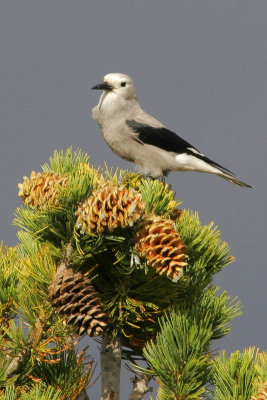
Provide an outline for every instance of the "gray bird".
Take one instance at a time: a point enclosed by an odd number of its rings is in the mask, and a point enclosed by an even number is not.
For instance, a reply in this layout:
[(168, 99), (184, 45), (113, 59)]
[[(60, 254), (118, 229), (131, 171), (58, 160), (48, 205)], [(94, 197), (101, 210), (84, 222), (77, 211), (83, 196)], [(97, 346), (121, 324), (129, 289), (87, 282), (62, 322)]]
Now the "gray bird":
[(167, 129), (163, 124), (143, 110), (138, 102), (135, 88), (133, 80), (128, 75), (119, 73), (111, 73), (104, 76), (103, 82), (91, 88), (94, 89), (103, 90), (98, 103), (92, 110), (92, 116), (98, 123), (104, 138), (111, 149), (119, 156), (128, 161), (133, 162), (139, 166), (144, 174), (153, 178), (157, 178), (166, 175), (171, 171), (194, 171), (215, 174), (233, 183), (242, 187), (251, 187), (251, 186), (237, 179), (232, 172), (207, 157), (194, 147), (175, 133)]

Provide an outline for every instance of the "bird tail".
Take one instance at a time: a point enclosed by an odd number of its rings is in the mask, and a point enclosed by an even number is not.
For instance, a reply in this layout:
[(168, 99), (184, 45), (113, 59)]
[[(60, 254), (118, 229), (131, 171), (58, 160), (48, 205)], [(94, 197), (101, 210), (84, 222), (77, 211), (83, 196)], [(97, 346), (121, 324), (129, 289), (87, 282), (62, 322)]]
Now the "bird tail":
[[(204, 162), (205, 163), (197, 166), (201, 167), (201, 171), (216, 174), (226, 180), (231, 182), (232, 183), (241, 187), (247, 187), (251, 188), (251, 186), (240, 180), (236, 177), (234, 173), (221, 165), (217, 163), (205, 156), (201, 154), (198, 154), (194, 152), (194, 154), (192, 154), (195, 158)], [(211, 166), (212, 170), (210, 168)]]
[(224, 179), (231, 182), (232, 183), (241, 187), (246, 187), (251, 188), (251, 186), (244, 182), (236, 178), (236, 177), (229, 174), (227, 174), (221, 171), (221, 172), (216, 175), (218, 175)]

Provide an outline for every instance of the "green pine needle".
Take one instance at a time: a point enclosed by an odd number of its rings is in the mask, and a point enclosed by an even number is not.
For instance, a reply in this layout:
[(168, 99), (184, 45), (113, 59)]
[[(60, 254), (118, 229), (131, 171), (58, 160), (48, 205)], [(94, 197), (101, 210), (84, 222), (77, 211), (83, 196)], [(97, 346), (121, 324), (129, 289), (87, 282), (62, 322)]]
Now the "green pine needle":
[(174, 196), (175, 198), (175, 193), (170, 189), (170, 185), (167, 184), (158, 180), (142, 179), (140, 184), (139, 189), (142, 195), (142, 197), (146, 205), (146, 211), (148, 214), (153, 212), (156, 215), (162, 215), (169, 216), (172, 211), (178, 207), (181, 203), (181, 201), (175, 201)]
[(181, 235), (183, 241), (187, 247), (186, 252), (188, 256), (188, 266), (185, 271), (185, 274), (190, 277), (190, 286), (193, 288), (203, 289), (211, 282), (213, 275), (230, 263), (234, 261), (234, 257), (229, 255), (228, 256), (229, 248), (228, 244), (220, 239), (220, 233), (217, 227), (213, 227), (213, 222), (206, 226), (202, 226), (197, 213), (192, 213), (188, 211), (184, 210), (181, 215), (176, 224), (177, 229)]
[(21, 400), (58, 400), (62, 399), (62, 392), (58, 389), (50, 386), (46, 386), (46, 385), (42, 383), (40, 384), (36, 384), (35, 386), (22, 388), (19, 389), (14, 386), (7, 386), (4, 393), (0, 394), (0, 400), (17, 400), (18, 398)]
[(224, 336), (230, 331), (231, 325), (231, 321), (237, 316), (241, 315), (241, 305), (236, 296), (232, 300), (225, 290), (217, 297), (218, 287), (213, 287), (206, 290), (199, 296), (196, 295), (195, 302), (188, 299), (188, 306), (197, 317), (198, 314), (198, 318), (205, 318), (205, 316), (210, 316), (211, 323), (212, 329), (212, 338), (213, 340), (222, 338)]
[(0, 320), (1, 316), (10, 318), (14, 317), (14, 309), (13, 305), (17, 298), (19, 290), (18, 287), (18, 283), (19, 279), (17, 270), (19, 263), (17, 248), (8, 247), (4, 247), (0, 243)]
[(214, 387), (214, 400), (228, 400), (239, 399), (250, 400), (252, 395), (256, 395), (257, 391), (256, 388), (260, 387), (260, 381), (262, 385), (267, 376), (266, 375), (266, 353), (260, 354), (258, 349), (251, 347), (247, 349), (245, 349), (242, 354), (240, 351), (233, 352), (229, 357), (226, 356), (226, 352), (222, 351), (218, 358), (215, 359), (213, 363), (212, 375), (212, 379)]
[(178, 310), (172, 310), (163, 317), (160, 321), (160, 331), (157, 335), (155, 341), (147, 344), (144, 350), (144, 355), (149, 367), (144, 372), (156, 376), (160, 384), (162, 396), (157, 399), (165, 398), (163, 397), (168, 394), (170, 399), (184, 399), (197, 400), (205, 391), (205, 385), (208, 378), (210, 367), (210, 361), (207, 352), (212, 334), (212, 329), (209, 316), (200, 321), (196, 321), (193, 315), (188, 312), (182, 312)]
[(89, 157), (86, 153), (79, 149), (73, 152), (72, 147), (69, 147), (65, 152), (62, 150), (59, 151), (55, 150), (53, 156), (49, 158), (49, 163), (45, 163), (42, 167), (42, 170), (46, 172), (50, 171), (60, 173), (62, 174), (67, 173), (72, 173), (73, 171), (78, 169), (81, 163), (88, 163)]
[(63, 394), (68, 398), (72, 398), (76, 394), (82, 389), (87, 386), (92, 376), (92, 364), (87, 362), (84, 357), (84, 352), (78, 353), (72, 348), (57, 355), (51, 355), (46, 363), (41, 362), (37, 362), (33, 371), (32, 374), (35, 378), (41, 379), (47, 384), (60, 389)]

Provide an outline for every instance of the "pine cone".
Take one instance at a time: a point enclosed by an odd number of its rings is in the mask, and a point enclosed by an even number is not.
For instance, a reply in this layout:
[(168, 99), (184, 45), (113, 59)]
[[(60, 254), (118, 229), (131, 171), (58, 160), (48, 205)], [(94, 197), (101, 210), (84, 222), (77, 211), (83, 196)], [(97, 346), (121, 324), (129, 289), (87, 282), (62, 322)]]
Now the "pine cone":
[(59, 197), (60, 187), (66, 187), (68, 180), (68, 175), (50, 172), (38, 172), (32, 171), (30, 178), (24, 176), (24, 182), (18, 184), (19, 191), (18, 196), (22, 198), (22, 200), (25, 204), (30, 206), (34, 208), (42, 209), (46, 209), (53, 206), (55, 207), (60, 205), (58, 197)]
[(125, 187), (119, 187), (106, 185), (100, 189), (94, 190), (91, 196), (87, 198), (84, 202), (80, 204), (76, 213), (77, 217), (77, 224), (83, 231), (96, 232), (101, 233), (106, 230), (110, 231), (110, 232), (119, 227), (124, 228), (127, 226), (131, 226), (144, 214), (145, 206), (140, 193), (138, 193), (133, 189), (128, 189)]
[(155, 268), (158, 273), (166, 276), (175, 282), (180, 279), (183, 273), (183, 267), (187, 265), (187, 255), (185, 254), (186, 248), (182, 241), (179, 233), (175, 229), (175, 225), (173, 221), (165, 219), (159, 216), (149, 216), (140, 222), (136, 227), (135, 248), (143, 258), (147, 259), (148, 264)]
[(262, 387), (258, 389), (258, 393), (257, 397), (252, 395), (251, 400), (267, 400), (267, 381), (266, 381), (264, 382)]
[(170, 214), (170, 219), (174, 221), (176, 221), (180, 218), (182, 214), (182, 210), (181, 210), (177, 208), (175, 208), (175, 210), (174, 208)]
[(80, 335), (86, 333), (90, 336), (97, 336), (101, 334), (106, 324), (106, 315), (104, 311), (98, 294), (92, 285), (91, 280), (80, 272), (76, 273), (70, 268), (62, 270), (59, 270), (54, 277), (53, 281), (49, 287), (49, 296), (52, 301), (52, 305), (57, 308), (59, 312), (66, 317), (66, 323), (76, 326), (76, 332)]

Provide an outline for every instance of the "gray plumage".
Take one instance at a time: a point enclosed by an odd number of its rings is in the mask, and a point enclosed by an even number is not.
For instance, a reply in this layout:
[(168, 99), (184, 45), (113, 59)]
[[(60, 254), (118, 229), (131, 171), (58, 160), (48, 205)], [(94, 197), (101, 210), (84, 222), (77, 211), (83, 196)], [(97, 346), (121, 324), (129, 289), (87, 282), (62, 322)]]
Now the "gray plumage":
[(92, 89), (103, 90), (98, 103), (92, 110), (92, 116), (98, 123), (104, 138), (108, 145), (116, 154), (124, 159), (137, 164), (142, 170), (145, 175), (155, 178), (166, 175), (171, 171), (194, 171), (215, 174), (237, 185), (244, 187), (250, 187), (249, 185), (236, 178), (232, 172), (208, 158), (194, 147), (175, 133), (169, 130), (160, 122), (142, 109), (137, 99), (136, 92), (133, 80), (128, 75), (117, 73), (106, 74), (103, 82), (93, 87)]

